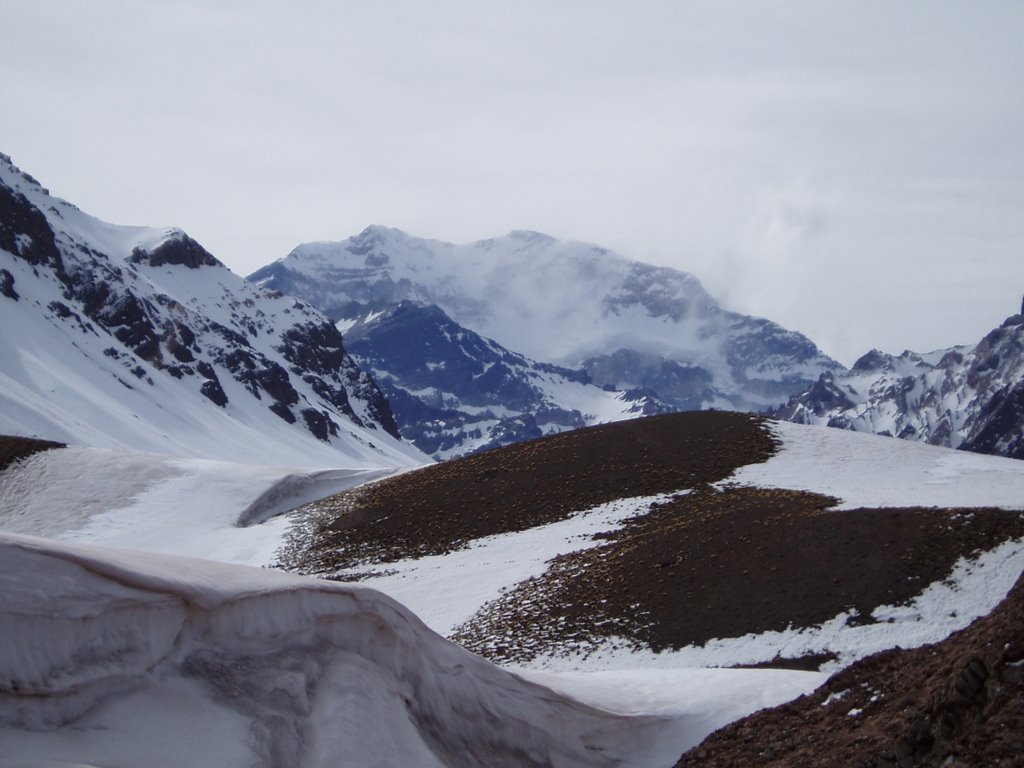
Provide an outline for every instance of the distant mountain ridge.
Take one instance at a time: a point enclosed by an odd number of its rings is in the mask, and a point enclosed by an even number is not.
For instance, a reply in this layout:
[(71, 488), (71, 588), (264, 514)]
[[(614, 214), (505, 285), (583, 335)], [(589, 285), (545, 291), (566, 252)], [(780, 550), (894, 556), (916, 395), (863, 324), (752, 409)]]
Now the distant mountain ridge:
[(533, 361), (455, 323), (438, 306), (405, 301), (350, 328), (345, 334), (350, 352), (373, 373), (390, 402), (403, 436), (436, 458), (446, 458), (584, 426), (595, 421), (613, 421), (672, 410), (650, 392), (605, 390), (593, 385), (587, 373)]
[[(402, 304), (436, 308), (467, 337), (483, 338), (536, 365), (574, 372), (566, 378), (630, 400), (641, 398), (640, 412), (710, 408), (758, 410), (783, 403), (825, 371), (841, 371), (843, 366), (821, 353), (809, 339), (769, 321), (723, 310), (692, 274), (633, 261), (598, 246), (523, 231), (464, 245), (417, 238), (395, 229), (373, 226), (342, 242), (303, 243), (286, 256), (248, 276), (260, 286), (296, 295), (321, 309), (349, 335), (357, 331), (368, 346), (353, 345), (353, 354), (380, 379), (389, 381), (389, 396), (395, 401), (421, 399), (416, 388), (446, 391), (444, 383), (421, 375), (406, 383), (394, 372), (420, 354), (423, 371), (461, 364), (466, 348), (443, 360), (425, 348), (423, 334), (392, 335), (388, 345), (374, 344), (375, 324), (395, 321), (389, 314)], [(579, 411), (585, 425), (609, 420), (608, 409), (577, 401), (565, 391), (550, 401), (565, 412)], [(583, 425), (563, 419), (548, 431)], [(533, 386), (521, 372), (513, 374), (524, 388)], [(486, 380), (476, 389), (481, 397)]]
[(906, 351), (897, 356), (873, 350), (862, 356), (848, 372), (823, 373), (817, 382), (792, 398), (777, 414), (781, 417), (798, 423), (819, 424), (898, 437), (948, 447), (1024, 459), (1024, 304), (1021, 313), (1012, 315), (975, 345), (953, 347), (924, 354)]
[(252, 461), (337, 463), (343, 459), (401, 464), (422, 463), (415, 449), (400, 443), (389, 405), (372, 378), (346, 353), (339, 330), (318, 311), (282, 294), (261, 290), (237, 276), (181, 230), (109, 225), (50, 195), (35, 179), (16, 168), (8, 157), (0, 155), (0, 321), (4, 330), (0, 345), (0, 431), (88, 444), (217, 458), (245, 458)]

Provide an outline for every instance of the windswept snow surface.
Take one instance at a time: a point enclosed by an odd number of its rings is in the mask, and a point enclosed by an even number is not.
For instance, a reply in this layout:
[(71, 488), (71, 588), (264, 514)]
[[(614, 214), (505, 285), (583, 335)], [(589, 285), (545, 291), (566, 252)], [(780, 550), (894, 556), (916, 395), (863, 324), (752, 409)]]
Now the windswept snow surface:
[(406, 609), (380, 593), (269, 571), (119, 550), (59, 544), (42, 539), (0, 533), (0, 739), (6, 759), (83, 761), (100, 765), (301, 766), (369, 765), (388, 766), (561, 766), (668, 765), (659, 755), (678, 755), (687, 734), (670, 718), (628, 718), (599, 711), (507, 673), (432, 633)]
[[(344, 593), (343, 587), (260, 571), (234, 571), (226, 566), (153, 557), (143, 553), (174, 553), (253, 565), (269, 565), (290, 522), (286, 516), (266, 516), (378, 476), (379, 470), (310, 472), (284, 467), (253, 466), (92, 448), (72, 447), (36, 454), (0, 474), (0, 576), (0, 633), (0, 663), (12, 653), (21, 665), (32, 651), (30, 637), (13, 632), (24, 609), (12, 606), (19, 590), (5, 566), (33, 585), (40, 613), (57, 617), (62, 612), (120, 616), (123, 623), (98, 632), (139, 669), (153, 661), (137, 662), (135, 646), (155, 633), (168, 642), (172, 631), (146, 613), (122, 606), (126, 596), (103, 581), (65, 595), (71, 584), (92, 584), (78, 575), (65, 579), (52, 565), (72, 553), (90, 558), (89, 570), (118, 571), (117, 580), (148, 593), (152, 578), (216, 585), (218, 593), (240, 590), (252, 595), (298, 585)], [(461, 765), (460, 759), (437, 758), (408, 724), (407, 704), (390, 696), (397, 684), (364, 659), (339, 651), (335, 662), (283, 650), (278, 661), (239, 661), (219, 647), (212, 664), (204, 650), (173, 650), (149, 672), (122, 684), (102, 705), (80, 701), (83, 716), (38, 732), (0, 726), (0, 740), (21, 758), (88, 759), (99, 764), (331, 765), (321, 754), (333, 749), (359, 765)], [(625, 765), (668, 766), (714, 729), (759, 708), (781, 703), (816, 687), (824, 678), (816, 673), (676, 669), (655, 678), (641, 671), (591, 676), (584, 671), (536, 680), (602, 709), (617, 701), (616, 713), (657, 717), (635, 725), (641, 739), (614, 718), (599, 721), (606, 756), (625, 755)], [(645, 510), (659, 496), (616, 501), (554, 524), (508, 536), (489, 537), (452, 556), (389, 564), (390, 575), (366, 583), (383, 587), (429, 619), (431, 627), (447, 633), (507, 586), (544, 571), (547, 560), (562, 552), (593, 545), (593, 535)], [(261, 732), (252, 722), (279, 715), (292, 723), (316, 755), (283, 758), (279, 750), (269, 759), (259, 750), (280, 749), (281, 733)], [(287, 704), (302, 711), (282, 715), (279, 708), (310, 686), (310, 668), (323, 676), (319, 705), (305, 699)], [(259, 698), (277, 701), (276, 709), (222, 693), (230, 683)], [(472, 706), (455, 701), (452, 717), (465, 710), (499, 711), (479, 692)], [(26, 710), (0, 688), (0, 720)], [(57, 620), (35, 618), (31, 630), (59, 636)], [(81, 548), (78, 542), (131, 547), (137, 551), (117, 553)], [(228, 682), (223, 669), (244, 667), (244, 680)], [(376, 730), (365, 732), (363, 710), (377, 714)], [(13, 533), (43, 534), (64, 542), (21, 539)], [(33, 569), (57, 576), (57, 587), (32, 575)], [(574, 740), (573, 730), (562, 734), (562, 718), (551, 738)], [(596, 758), (556, 765), (613, 765)], [(26, 562), (21, 548), (26, 543), (41, 554)], [(73, 637), (52, 641), (72, 655)], [(390, 727), (399, 735), (385, 745), (382, 733)], [(267, 598), (267, 610), (277, 611), (282, 598)], [(486, 764), (501, 765), (504, 756), (491, 752)], [(167, 595), (146, 595), (156, 603), (172, 601)], [(541, 693), (542, 701), (561, 700), (556, 694)], [(122, 574), (143, 565), (145, 574)], [(100, 643), (87, 633), (81, 643)], [(179, 734), (189, 734), (186, 752)], [(531, 764), (525, 756), (509, 764)], [(110, 658), (110, 678), (118, 662)], [(99, 607), (107, 598), (117, 605)]]
[[(523, 683), (433, 635), (391, 597), (408, 604), (434, 631), (448, 632), (504, 590), (542, 571), (553, 556), (596, 544), (594, 536), (642, 512), (657, 498), (622, 499), (542, 528), (484, 539), (448, 556), (375, 565), (383, 575), (363, 581), (392, 596), (277, 573), (150, 554), (169, 551), (263, 566), (271, 562), (290, 520), (273, 514), (319, 493), (356, 484), (380, 471), (368, 467), (326, 474), (285, 467), (252, 466), (97, 449), (73, 448), (39, 453), (0, 475), (0, 597), (0, 740), (8, 757), (92, 762), (101, 765), (332, 765), (338, 756), (356, 765), (464, 765), (467, 753), (489, 765), (522, 765), (555, 749), (554, 765), (669, 765), (714, 729), (761, 707), (779, 704), (820, 685), (824, 673), (709, 668), (834, 652), (837, 667), (880, 649), (937, 641), (995, 607), (1024, 568), (1024, 542), (1009, 542), (977, 559), (961, 561), (947, 581), (927, 586), (911, 605), (879, 608), (868, 625), (841, 615), (818, 627), (714, 640), (705, 645), (657, 655), (613, 642), (585, 656), (551, 655), (514, 672), (593, 706), (654, 719), (624, 721)], [(837, 430), (779, 423), (772, 425), (783, 446), (766, 464), (744, 467), (726, 482), (812, 490), (839, 496), (841, 509), (864, 505), (1020, 506), (1024, 493), (1024, 463)], [(135, 553), (86, 548), (85, 542), (136, 547)], [(9, 531), (44, 534), (64, 541), (26, 539)], [(42, 696), (17, 695), (7, 680)]]
[(270, 565), (290, 522), (278, 513), (391, 473), (377, 468), (316, 470), (189, 459), (95, 448), (71, 447), (37, 453), (0, 474), (0, 531), (67, 539), (258, 566)]
[(771, 429), (781, 441), (782, 448), (766, 462), (742, 467), (723, 483), (813, 491), (841, 499), (837, 508), (919, 506), (952, 507), (998, 507), (1024, 510), (1024, 461), (971, 453), (863, 433), (778, 421), (771, 423)]

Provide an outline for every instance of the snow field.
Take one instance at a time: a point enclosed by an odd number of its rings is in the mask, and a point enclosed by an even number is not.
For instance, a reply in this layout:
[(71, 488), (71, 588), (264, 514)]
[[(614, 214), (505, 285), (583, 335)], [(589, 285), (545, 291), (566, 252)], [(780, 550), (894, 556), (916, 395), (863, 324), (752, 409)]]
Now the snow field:
[[(452, 555), (376, 565), (383, 574), (363, 582), (391, 595), (274, 572), (152, 554), (171, 552), (257, 565), (270, 564), (292, 520), (274, 513), (380, 475), (379, 468), (312, 471), (80, 448), (40, 453), (3, 474), (0, 488), (0, 678), (39, 695), (20, 699), (11, 685), (0, 687), (0, 740), (11, 759), (84, 761), (102, 765), (260, 764), (331, 765), (342, 753), (357, 764), (447, 765), (466, 752), (488, 756), (488, 765), (522, 765), (526, 756), (558, 765), (602, 765), (619, 756), (630, 766), (668, 766), (715, 728), (764, 706), (782, 703), (821, 684), (824, 673), (712, 668), (817, 653), (836, 653), (833, 669), (879, 649), (937, 641), (995, 607), (1024, 568), (1024, 543), (1011, 541), (973, 561), (961, 560), (948, 580), (928, 586), (910, 606), (877, 609), (876, 623), (850, 625), (845, 613), (816, 628), (714, 640), (702, 647), (655, 655), (611, 643), (585, 657), (543, 657), (515, 673), (546, 688), (528, 685), (435, 636), (413, 613), (438, 632), (448, 632), (515, 583), (543, 572), (551, 557), (595, 544), (594, 534), (615, 527), (662, 497), (622, 499), (539, 529), (485, 538)], [(773, 425), (783, 448), (765, 464), (744, 467), (726, 482), (810, 490), (839, 496), (839, 510), (864, 505), (1020, 506), (1024, 476), (1020, 463), (847, 432), (782, 423)], [(11, 531), (42, 534), (67, 541), (22, 538)]]
[(651, 765), (650, 749), (676, 737), (666, 718), (627, 718), (599, 711), (505, 672), (432, 633), (406, 609), (379, 593), (270, 571), (121, 550), (60, 544), (42, 539), (0, 533), (0, 605), (6, 618), (0, 629), (0, 681), (0, 738), (8, 755), (37, 760), (85, 760), (105, 765), (142, 764), (159, 767), (209, 764), (211, 746), (220, 766), (460, 765), (468, 754), (495, 766), (574, 766)]

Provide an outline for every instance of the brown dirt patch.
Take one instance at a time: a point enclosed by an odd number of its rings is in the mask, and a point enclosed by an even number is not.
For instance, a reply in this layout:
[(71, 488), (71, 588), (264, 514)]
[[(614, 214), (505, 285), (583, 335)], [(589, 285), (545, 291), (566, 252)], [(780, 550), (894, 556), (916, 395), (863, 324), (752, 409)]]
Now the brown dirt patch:
[(719, 730), (681, 758), (676, 768), (721, 768), (743, 765), (790, 767), (859, 766), (909, 768), (913, 766), (998, 766), (1010, 768), (1024, 767), (1024, 577), (995, 611), (940, 643), (912, 650), (891, 650), (865, 659), (832, 677), (820, 690), (778, 708), (762, 711)]
[(47, 450), (66, 447), (66, 444), (33, 438), (14, 436), (0, 436), (0, 473), (13, 463), (36, 453)]
[(572, 513), (620, 498), (669, 492), (725, 479), (739, 466), (764, 461), (775, 451), (775, 442), (760, 417), (726, 412), (695, 412), (664, 415), (577, 430), (441, 463), (367, 486), (311, 505), (314, 530), (308, 531), (289, 566), (308, 573), (328, 574), (340, 569), (366, 564), (449, 552), (483, 536), (524, 530), (563, 519)]
[[(598, 547), (555, 558), (544, 576), (526, 581), (486, 607), (452, 636), (463, 646), (499, 662), (526, 662), (540, 653), (571, 649), (574, 653), (614, 636), (657, 651), (707, 643), (711, 639), (818, 625), (848, 610), (858, 614), (854, 621), (868, 621), (877, 606), (908, 603), (928, 584), (946, 578), (958, 558), (995, 547), (1007, 539), (1024, 536), (1024, 515), (995, 509), (951, 510), (922, 508), (822, 511), (836, 500), (810, 493), (754, 488), (717, 489), (706, 487), (652, 508), (650, 513), (633, 519)], [(807, 667), (812, 660), (789, 660)]]

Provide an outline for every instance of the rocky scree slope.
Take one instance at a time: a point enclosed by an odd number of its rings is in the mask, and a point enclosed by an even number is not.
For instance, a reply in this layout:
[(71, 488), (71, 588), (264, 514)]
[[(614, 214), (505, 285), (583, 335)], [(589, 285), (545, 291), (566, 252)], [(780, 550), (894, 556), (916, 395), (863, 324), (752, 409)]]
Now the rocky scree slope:
[[(437, 308), (464, 333), (483, 336), (517, 355), (577, 372), (574, 377), (615, 392), (643, 392), (674, 411), (714, 407), (755, 410), (781, 404), (824, 371), (842, 370), (842, 366), (821, 353), (809, 339), (766, 320), (723, 310), (691, 274), (629, 260), (598, 246), (555, 239), (536, 232), (516, 231), (502, 237), (461, 245), (417, 238), (397, 230), (374, 226), (344, 241), (302, 244), (285, 257), (248, 276), (259, 285), (292, 293), (320, 308), (345, 330), (360, 324), (366, 336), (373, 337), (375, 323), (392, 322), (384, 316), (404, 301)], [(414, 338), (403, 344), (391, 344), (365, 363), (382, 376), (398, 365), (392, 358), (412, 359), (423, 353), (423, 368), (436, 371), (440, 363)], [(588, 410), (564, 395), (558, 406), (588, 415)], [(461, 351), (442, 362), (454, 366), (461, 362)], [(432, 389), (444, 390), (444, 381), (428, 381)], [(600, 414), (590, 414), (587, 424), (605, 420)]]
[(315, 444), (366, 457), (389, 454), (400, 463), (414, 463), (415, 449), (401, 445), (388, 403), (370, 375), (361, 370), (345, 349), (338, 329), (314, 308), (276, 292), (258, 288), (236, 276), (181, 230), (107, 225), (54, 196), (0, 155), (0, 315), (4, 328), (0, 372), (4, 431), (93, 444), (223, 458), (253, 453), (273, 442), (302, 447), (306, 455), (331, 456)]
[[(483, 607), (451, 635), (461, 644), (497, 662), (529, 663), (540, 656), (587, 653), (621, 642), (639, 650), (670, 651), (728, 638), (817, 627), (837, 619), (862, 625), (880, 622), (872, 615), (879, 606), (907, 604), (928, 585), (948, 577), (958, 559), (1024, 535), (1024, 516), (1000, 509), (866, 508), (829, 512), (838, 500), (811, 492), (719, 485), (740, 466), (767, 461), (778, 446), (764, 419), (736, 413), (690, 411), (596, 426), (457, 459), (375, 483), (299, 510), (307, 522), (285, 550), (284, 566), (328, 578), (360, 579), (401, 560), (453, 553), (487, 537), (550, 524), (614, 500), (663, 495), (618, 529), (601, 534), (596, 545), (551, 559), (542, 575), (519, 583)], [(832, 659), (825, 642), (821, 652), (776, 657), (773, 665), (812, 668)]]
[(952, 766), (1021, 766), (1024, 755), (1024, 578), (995, 611), (942, 642), (911, 650), (895, 649), (869, 657), (835, 675), (813, 693), (781, 707), (763, 711), (718, 730), (680, 760), (676, 768), (704, 768), (749, 765), (783, 768), (794, 766), (892, 766), (900, 768)]
[(823, 372), (816, 382), (794, 397), (779, 411), (778, 416), (798, 423), (817, 424), (898, 437), (948, 447), (1024, 459), (1024, 305), (1021, 314), (1012, 315), (977, 344), (954, 347), (925, 354), (908, 351), (896, 356), (873, 350), (862, 356), (848, 372)]

